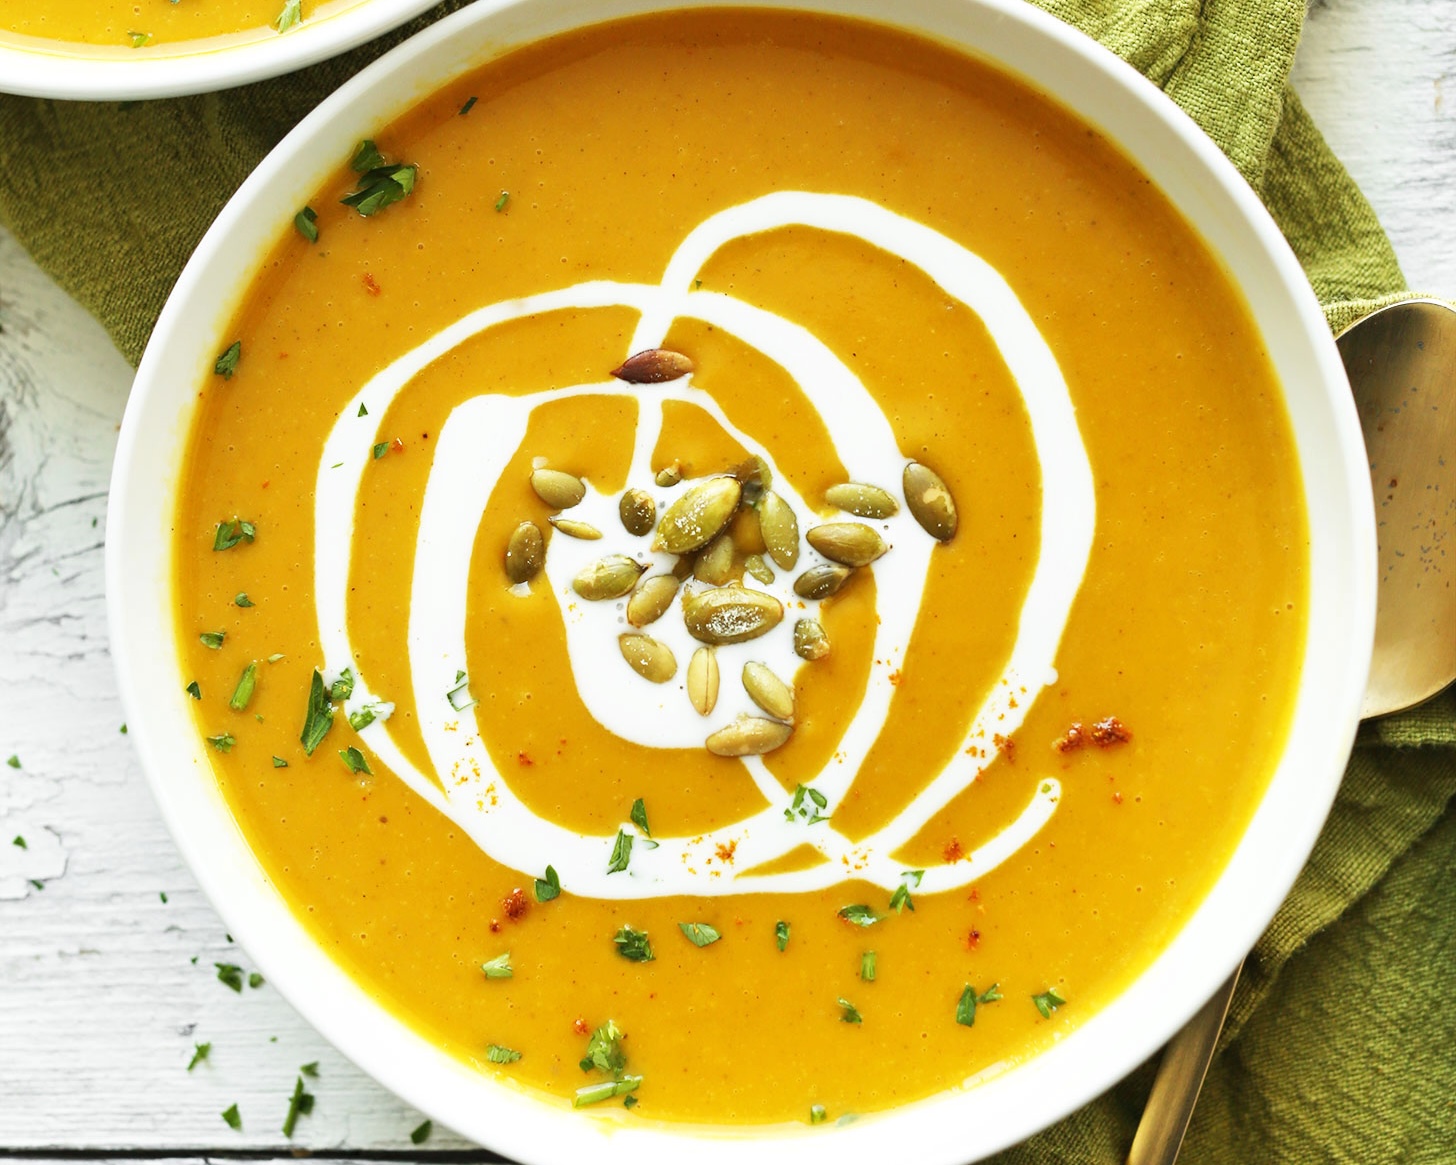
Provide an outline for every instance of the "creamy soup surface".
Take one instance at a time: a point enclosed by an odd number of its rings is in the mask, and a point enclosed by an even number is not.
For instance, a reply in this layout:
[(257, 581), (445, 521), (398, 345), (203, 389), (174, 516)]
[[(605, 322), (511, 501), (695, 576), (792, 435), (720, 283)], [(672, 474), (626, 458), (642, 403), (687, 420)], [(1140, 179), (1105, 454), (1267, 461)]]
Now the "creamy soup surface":
[[(185, 685), (218, 782), (267, 874), (318, 942), (388, 1009), (485, 1075), (623, 1119), (747, 1124), (836, 1120), (920, 1099), (1011, 1068), (1065, 1035), (1128, 985), (1190, 916), (1237, 842), (1283, 746), (1305, 633), (1309, 546), (1289, 421), (1251, 320), (1214, 259), (1154, 186), (1088, 125), (995, 70), (883, 28), (803, 15), (716, 11), (606, 24), (506, 56), (382, 128), (279, 234), (202, 382), (176, 518), (176, 615)], [(638, 351), (662, 380), (611, 375)]]
[(209, 50), (278, 36), (363, 3), (368, 0), (0, 0), (0, 45), (9, 43), (56, 52), (123, 59)]

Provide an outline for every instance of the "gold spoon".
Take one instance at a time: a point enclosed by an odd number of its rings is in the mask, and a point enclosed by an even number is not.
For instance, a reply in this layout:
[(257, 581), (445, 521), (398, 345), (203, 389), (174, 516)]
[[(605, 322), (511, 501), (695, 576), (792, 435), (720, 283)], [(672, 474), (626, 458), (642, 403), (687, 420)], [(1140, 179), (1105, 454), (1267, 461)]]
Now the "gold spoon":
[[(1392, 305), (1363, 318), (1336, 339), (1354, 396), (1369, 459), (1376, 510), (1379, 557), (1379, 582), (1374, 652), (1361, 713), (1364, 719), (1399, 711), (1430, 698), (1456, 679), (1456, 310), (1435, 300), (1411, 300)], [(1126, 1165), (1174, 1165), (1240, 975), (1238, 969), (1166, 1046)]]

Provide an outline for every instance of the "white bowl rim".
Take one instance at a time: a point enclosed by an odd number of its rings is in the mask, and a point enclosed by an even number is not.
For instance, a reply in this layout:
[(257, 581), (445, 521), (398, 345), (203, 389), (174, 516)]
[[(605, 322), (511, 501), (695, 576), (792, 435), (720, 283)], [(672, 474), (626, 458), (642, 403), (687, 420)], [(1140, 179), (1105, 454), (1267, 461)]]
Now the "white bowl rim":
[(61, 100), (143, 100), (191, 95), (241, 86), (305, 68), (374, 39), (435, 5), (439, 0), (364, 0), (355, 6), (314, 21), (306, 21), (283, 35), (211, 47), (204, 40), (196, 51), (163, 56), (138, 51), (135, 57), (89, 57), (59, 45), (54, 51), (0, 40), (0, 92)]
[[(1376, 565), (1373, 509), (1360, 430), (1336, 349), (1302, 269), (1259, 200), (1216, 146), (1160, 91), (1093, 41), (1021, 0), (902, 0), (888, 13), (883, 0), (771, 0), (756, 7), (805, 9), (879, 21), (949, 41), (973, 29), (972, 57), (1023, 45), (1000, 65), (1065, 105), (1075, 84), (1095, 87), (1100, 105), (1082, 111), (1166, 190), (1180, 190), (1185, 214), (1213, 245), (1224, 233), (1242, 241), (1242, 250), (1221, 253), (1283, 375), (1310, 515), (1311, 610), (1300, 692), (1284, 757), (1237, 851), (1194, 917), (1128, 991), (1049, 1050), (984, 1083), (837, 1127), (692, 1128), (623, 1122), (621, 1113), (564, 1114), (559, 1104), (482, 1079), (384, 1011), (315, 946), (257, 866), (220, 798), (182, 698), (142, 700), (162, 675), (180, 692), (178, 660), (156, 643), (173, 643), (170, 597), (170, 481), (191, 398), (246, 278), (237, 256), (270, 240), (355, 141), (452, 78), (478, 42), (482, 60), (515, 46), (524, 29), (538, 35), (661, 8), (742, 6), (727, 0), (563, 0), (481, 0), (399, 46), (330, 96), (265, 159), (219, 216), (178, 281), (140, 366), (118, 444), (107, 533), (107, 593), (113, 648), (133, 741), (176, 842), (229, 927), (284, 995), (340, 1050), (386, 1086), (443, 1124), (522, 1162), (559, 1162), (608, 1147), (627, 1150), (648, 1165), (677, 1161), (686, 1151), (707, 1162), (734, 1160), (748, 1142), (773, 1163), (820, 1150), (849, 1165), (881, 1161), (912, 1143), (926, 1165), (951, 1165), (1020, 1141), (1091, 1100), (1142, 1062), (1210, 996), (1259, 937), (1305, 862), (1333, 800), (1354, 738), (1373, 638)], [(1136, 146), (1109, 129), (1124, 120), (1148, 136)]]

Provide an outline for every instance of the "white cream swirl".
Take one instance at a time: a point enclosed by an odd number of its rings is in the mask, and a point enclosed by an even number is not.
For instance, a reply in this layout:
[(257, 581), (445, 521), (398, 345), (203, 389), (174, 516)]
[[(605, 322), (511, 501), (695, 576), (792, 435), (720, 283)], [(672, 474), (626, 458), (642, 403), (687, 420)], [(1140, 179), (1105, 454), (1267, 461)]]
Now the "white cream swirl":
[[(443, 330), (371, 378), (341, 412), (320, 456), (315, 499), (315, 596), (326, 668), (357, 673), (350, 710), (381, 700), (355, 662), (345, 615), (356, 500), (378, 434), (355, 420), (360, 404), (379, 417), (416, 374), (469, 338), (511, 320), (555, 310), (630, 307), (642, 314), (627, 353), (660, 345), (675, 319), (696, 318), (737, 337), (786, 369), (818, 410), (851, 480), (897, 483), (905, 461), (886, 418), (855, 374), (806, 328), (735, 298), (695, 288), (696, 275), (719, 248), (736, 239), (789, 225), (852, 235), (913, 264), (982, 319), (1025, 400), (1042, 481), (1039, 557), (1019, 615), (1017, 640), (996, 684), (984, 698), (954, 759), (881, 830), (855, 843), (835, 829), (831, 811), (849, 789), (888, 716), (897, 672), (913, 634), (932, 544), (904, 510), (878, 525), (894, 551), (873, 564), (878, 587), (903, 601), (880, 605), (869, 688), (830, 765), (811, 783), (829, 802), (830, 821), (786, 820), (787, 796), (759, 758), (743, 762), (769, 805), (758, 813), (699, 836), (655, 838), (657, 847), (636, 846), (627, 872), (607, 873), (614, 836), (586, 835), (541, 818), (519, 799), (493, 763), (473, 718), (445, 698), (466, 665), (466, 608), (475, 531), (497, 480), (524, 438), (531, 411), (549, 401), (588, 395), (636, 396), (640, 414), (629, 481), (647, 481), (665, 400), (687, 401), (707, 411), (740, 443), (772, 461), (691, 379), (643, 388), (614, 381), (565, 387), (524, 397), (480, 395), (454, 409), (439, 436), (419, 520), (407, 643), (419, 723), (438, 781), (409, 763), (381, 720), (363, 729), (367, 743), (391, 771), (467, 833), (491, 858), (537, 875), (550, 862), (570, 892), (607, 899), (815, 889), (858, 877), (891, 889), (905, 870), (893, 855), (978, 776), (992, 750), (968, 745), (1015, 732), (1042, 688), (1055, 679), (1054, 658), (1089, 557), (1095, 520), (1093, 479), (1068, 390), (1053, 354), (1007, 282), (988, 264), (946, 236), (861, 198), (781, 191), (716, 214), (687, 235), (657, 286), (596, 281), (479, 308)], [(598, 666), (604, 652), (615, 658), (620, 605), (580, 603), (569, 586), (577, 569), (602, 553), (599, 544), (558, 537), (550, 541), (545, 572), (562, 608), (573, 673), (588, 711), (610, 731), (648, 747), (699, 746), (708, 731), (751, 707), (728, 682), (710, 724), (693, 711), (678, 682), (653, 686), (622, 667)], [(930, 893), (967, 884), (1017, 852), (1054, 813), (1061, 787), (1043, 776), (1017, 819), (960, 860), (926, 869), (919, 888)], [(719, 649), (725, 678), (754, 658), (790, 677), (798, 664), (786, 635)], [(808, 869), (764, 875), (753, 870), (808, 843), (825, 859)], [(615, 500), (593, 489), (571, 516), (614, 530)], [(685, 661), (695, 644), (666, 620), (652, 632)], [(800, 515), (813, 512), (777, 472), (775, 487)], [(790, 580), (783, 577), (764, 589), (786, 599)], [(720, 845), (734, 848), (731, 865), (716, 857)], [(653, 559), (643, 538), (638, 561)]]

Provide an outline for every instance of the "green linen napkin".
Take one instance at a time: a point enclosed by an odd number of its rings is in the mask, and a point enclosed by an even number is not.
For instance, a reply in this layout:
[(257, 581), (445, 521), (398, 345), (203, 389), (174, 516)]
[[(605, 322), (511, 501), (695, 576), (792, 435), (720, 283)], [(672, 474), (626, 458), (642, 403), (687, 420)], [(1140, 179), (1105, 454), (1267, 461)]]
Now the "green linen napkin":
[[(1446, 810), (1456, 788), (1456, 692), (1420, 710), (1363, 727), (1334, 811), (1303, 874), (1249, 960), (1181, 1160), (1214, 1163), (1450, 1161), (1456, 1150), (1456, 877), (1456, 818)], [(124, 354), (137, 360), (167, 293), (209, 222), (262, 155), (328, 92), (409, 32), (464, 4), (451, 0), (389, 38), (291, 77), (222, 93), (167, 101), (102, 105), (0, 97), (0, 219), (56, 278), (108, 328)], [(1287, 82), (1304, 15), (1304, 0), (1040, 0), (1044, 8), (1101, 41), (1167, 91), (1221, 147), (1263, 199), (1289, 240), (1336, 330), (1403, 293), (1404, 283), (1391, 247), (1368, 205), (1325, 144)], [(1149, 1064), (1091, 1105), (998, 1159), (1003, 1165), (1053, 1162), (1109, 1164), (1124, 1159), (1152, 1077)]]

